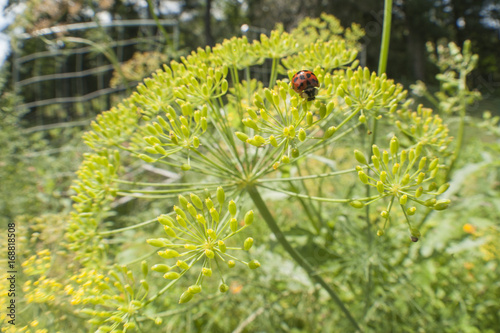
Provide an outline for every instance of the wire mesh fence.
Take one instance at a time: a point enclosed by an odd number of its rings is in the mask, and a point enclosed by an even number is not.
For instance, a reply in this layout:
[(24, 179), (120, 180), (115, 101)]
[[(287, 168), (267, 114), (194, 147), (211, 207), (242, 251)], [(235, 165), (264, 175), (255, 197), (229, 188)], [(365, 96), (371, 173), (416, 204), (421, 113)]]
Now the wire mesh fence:
[(25, 33), (15, 36), (15, 44), (12, 60), (12, 76), (14, 91), (23, 98), (23, 103), (17, 105), (17, 110), (24, 110), (26, 119), (32, 127), (32, 131), (60, 126), (67, 127), (71, 124), (78, 126), (82, 124), (82, 120), (95, 118), (96, 111), (108, 109), (113, 104), (113, 97), (136, 85), (136, 81), (123, 80), (119, 85), (111, 86), (110, 82), (115, 71), (127, 61), (131, 59), (136, 52), (165, 51), (165, 46), (169, 45), (171, 50), (177, 50), (179, 43), (179, 26), (176, 20), (161, 20), (157, 22), (169, 32), (168, 37), (159, 32), (155, 20), (138, 20), (116, 21), (105, 24), (98, 24), (94, 22), (81, 23), (42, 29), (29, 34)]

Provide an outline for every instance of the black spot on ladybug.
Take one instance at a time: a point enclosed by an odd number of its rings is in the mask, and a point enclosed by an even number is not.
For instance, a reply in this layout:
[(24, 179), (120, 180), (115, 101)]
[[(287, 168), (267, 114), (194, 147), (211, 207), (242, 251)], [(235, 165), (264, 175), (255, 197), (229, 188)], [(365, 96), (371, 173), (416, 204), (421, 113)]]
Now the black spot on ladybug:
[(307, 73), (307, 78), (310, 78), (311, 77), (311, 73)]
[(305, 76), (304, 75), (300, 75), (300, 79), (303, 80), (305, 80)]
[(298, 79), (298, 77), (295, 77), (293, 81), (296, 82)]

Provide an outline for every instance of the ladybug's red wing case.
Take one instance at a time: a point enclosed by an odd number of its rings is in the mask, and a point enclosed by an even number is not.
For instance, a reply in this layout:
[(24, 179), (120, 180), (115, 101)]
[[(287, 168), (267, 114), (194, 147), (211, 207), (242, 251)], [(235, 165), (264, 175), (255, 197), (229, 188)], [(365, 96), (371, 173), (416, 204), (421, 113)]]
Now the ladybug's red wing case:
[(293, 76), (292, 81), (292, 86), (295, 92), (299, 93), (302, 97), (310, 101), (314, 100), (317, 93), (317, 87), (319, 87), (319, 83), (317, 78), (313, 72), (307, 70), (303, 70), (298, 72)]

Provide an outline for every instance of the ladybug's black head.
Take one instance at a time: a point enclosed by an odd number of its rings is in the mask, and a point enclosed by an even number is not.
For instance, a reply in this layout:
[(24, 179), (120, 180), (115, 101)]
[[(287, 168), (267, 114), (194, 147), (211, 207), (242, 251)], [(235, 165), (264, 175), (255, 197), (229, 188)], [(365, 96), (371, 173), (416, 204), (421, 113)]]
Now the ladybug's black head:
[(307, 99), (307, 101), (313, 101), (318, 93), (318, 89), (312, 86), (310, 86), (305, 89), (304, 89), (302, 93), (302, 97)]

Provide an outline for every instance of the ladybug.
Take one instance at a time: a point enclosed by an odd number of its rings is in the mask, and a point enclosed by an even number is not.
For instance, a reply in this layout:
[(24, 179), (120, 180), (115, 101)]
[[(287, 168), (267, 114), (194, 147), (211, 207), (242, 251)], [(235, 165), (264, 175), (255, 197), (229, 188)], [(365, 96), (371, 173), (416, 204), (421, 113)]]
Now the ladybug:
[(291, 84), (295, 92), (296, 92), (309, 101), (314, 100), (318, 92), (317, 87), (319, 87), (319, 82), (315, 74), (308, 70), (301, 70), (293, 76)]

